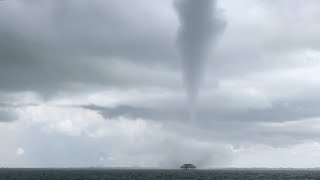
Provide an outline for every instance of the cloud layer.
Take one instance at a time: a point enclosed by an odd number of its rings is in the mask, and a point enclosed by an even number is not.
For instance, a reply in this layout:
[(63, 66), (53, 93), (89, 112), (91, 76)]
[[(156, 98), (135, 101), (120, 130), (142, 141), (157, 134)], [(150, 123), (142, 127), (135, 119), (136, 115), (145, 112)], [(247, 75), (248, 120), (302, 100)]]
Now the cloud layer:
[[(247, 0), (239, 2), (233, 0), (217, 1), (215, 14), (225, 20), (227, 24), (219, 42), (214, 48), (210, 45), (201, 92), (198, 101), (198, 120), (193, 122), (186, 122), (188, 102), (185, 97), (181, 73), (182, 69), (176, 44), (179, 21), (174, 1), (166, 0), (155, 2), (140, 0), (122, 2), (93, 0), (89, 2), (82, 0), (59, 1), (53, 0), (38, 1), (2, 0), (0, 4), (0, 142), (0, 166), (22, 167), (115, 166), (176, 167), (185, 161), (194, 162), (201, 167), (219, 167), (226, 166), (249, 167), (257, 166), (280, 167), (313, 167), (318, 166), (314, 159), (319, 159), (319, 114), (320, 101), (318, 94), (320, 89), (319, 38), (319, 1), (273, 1)], [(19, 148), (24, 150), (23, 156), (16, 155)]]

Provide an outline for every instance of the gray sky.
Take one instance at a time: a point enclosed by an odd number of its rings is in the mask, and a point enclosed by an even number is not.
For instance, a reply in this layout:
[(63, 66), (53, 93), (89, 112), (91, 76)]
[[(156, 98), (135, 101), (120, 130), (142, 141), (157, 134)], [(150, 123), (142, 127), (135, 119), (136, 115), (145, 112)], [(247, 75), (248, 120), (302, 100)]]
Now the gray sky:
[(218, 1), (212, 15), (225, 23), (213, 45), (208, 47), (208, 58), (202, 69), (198, 95), (198, 117), (192, 121), (188, 120), (188, 101), (183, 79), (183, 69), (177, 44), (177, 34), (181, 25), (174, 1), (170, 0), (89, 0), (1, 0), (0, 6), (0, 167), (30, 167), (131, 166), (172, 168), (188, 162), (194, 163), (201, 167), (320, 167), (320, 98), (318, 94), (320, 87), (320, 23), (320, 2), (315, 0), (279, 0), (275, 1), (253, 0), (228, 0)]

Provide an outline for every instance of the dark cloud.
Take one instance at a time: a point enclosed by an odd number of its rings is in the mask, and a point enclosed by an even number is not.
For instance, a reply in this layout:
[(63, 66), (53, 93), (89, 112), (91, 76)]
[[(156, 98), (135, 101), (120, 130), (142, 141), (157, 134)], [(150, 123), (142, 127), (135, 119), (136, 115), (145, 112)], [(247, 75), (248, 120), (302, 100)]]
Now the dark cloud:
[[(220, 104), (214, 104), (213, 108), (201, 107), (198, 110), (198, 120), (195, 122), (205, 126), (219, 122), (244, 122), (281, 122), (294, 121), (306, 118), (318, 117), (320, 114), (317, 110), (319, 107), (319, 103), (307, 101), (297, 101), (299, 102), (281, 103), (275, 103), (270, 106), (263, 108), (243, 108), (231, 111), (228, 107), (224, 108), (217, 108)], [(188, 118), (187, 111), (184, 105), (177, 105), (177, 107), (172, 106), (168, 108), (160, 106), (154, 107), (135, 106), (127, 105), (121, 105), (114, 107), (107, 107), (95, 105), (84, 105), (83, 108), (97, 111), (107, 119), (122, 116), (133, 118), (139, 118), (163, 121), (184, 121)], [(168, 102), (161, 102), (165, 104)], [(213, 126), (209, 126), (210, 129)]]
[[(88, 3), (84, 1), (52, 1), (48, 0), (40, 3), (34, 3), (34, 1), (18, 2), (3, 1), (0, 23), (0, 38), (1, 86), (1, 90), (20, 90), (55, 91), (73, 83), (102, 84), (109, 86), (135, 84), (141, 84), (138, 79), (130, 79), (130, 74), (135, 73), (124, 66), (125, 72), (116, 70), (116, 62), (123, 61), (130, 61), (125, 65), (130, 66), (132, 61), (141, 65), (165, 64), (162, 62), (169, 62), (175, 64), (174, 36), (174, 27), (164, 28), (142, 13), (150, 13), (147, 8), (129, 8), (118, 3), (110, 1), (106, 2), (96, 1)], [(140, 24), (139, 18), (145, 18), (144, 23)], [(135, 3), (127, 2), (133, 5)]]
[(84, 108), (93, 110), (97, 111), (107, 119), (112, 118), (118, 117), (122, 116), (132, 118), (134, 119), (139, 118), (154, 120), (163, 121), (178, 121), (187, 119), (188, 117), (185, 110), (173, 109), (165, 109), (158, 107), (154, 108), (146, 107), (137, 107), (126, 105), (122, 105), (111, 108), (107, 107), (92, 105), (87, 105), (85, 106), (81, 106)]

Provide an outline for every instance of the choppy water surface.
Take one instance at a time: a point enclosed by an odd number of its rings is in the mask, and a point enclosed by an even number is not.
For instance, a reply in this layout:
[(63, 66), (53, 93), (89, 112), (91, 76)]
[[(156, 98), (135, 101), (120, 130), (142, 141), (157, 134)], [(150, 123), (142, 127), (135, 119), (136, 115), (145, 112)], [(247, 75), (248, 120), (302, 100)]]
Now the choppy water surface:
[(170, 170), (117, 170), (95, 169), (0, 169), (0, 180), (55, 180), (59, 179), (68, 180), (96, 180), (105, 179), (109, 180), (116, 179), (121, 179), (125, 180), (129, 179), (138, 180), (145, 180), (149, 179), (160, 180), (175, 180), (179, 179), (200, 180), (205, 180), (209, 179), (218, 180), (255, 180), (259, 179), (268, 180), (275, 180), (279, 179), (290, 180), (320, 179), (320, 171), (314, 170), (198, 170), (192, 171)]

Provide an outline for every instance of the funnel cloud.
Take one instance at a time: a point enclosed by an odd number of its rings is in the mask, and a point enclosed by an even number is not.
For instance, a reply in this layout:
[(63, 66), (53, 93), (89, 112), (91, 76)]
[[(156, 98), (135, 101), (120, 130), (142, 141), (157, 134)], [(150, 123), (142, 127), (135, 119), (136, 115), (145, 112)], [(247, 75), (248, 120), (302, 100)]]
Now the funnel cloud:
[(201, 82), (203, 74), (203, 68), (205, 64), (207, 57), (207, 53), (211, 43), (215, 41), (216, 38), (221, 32), (224, 29), (225, 25), (224, 21), (217, 16), (216, 0), (201, 0), (197, 1), (191, 0), (186, 0), (182, 1), (180, 0), (175, 3), (178, 16), (180, 21), (180, 25), (177, 37), (177, 42), (181, 55), (182, 60), (183, 72), (184, 81), (189, 101), (189, 107), (190, 119), (193, 120), (195, 115), (196, 106), (199, 89)]

